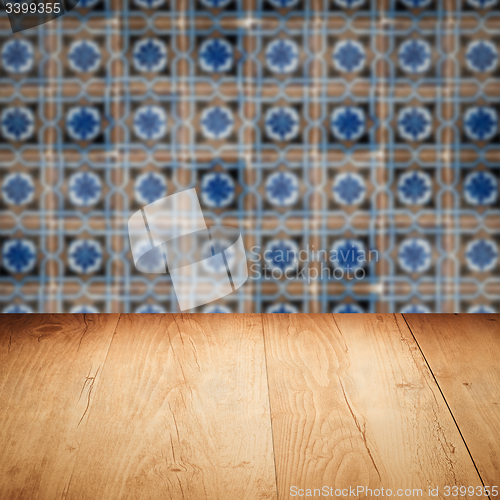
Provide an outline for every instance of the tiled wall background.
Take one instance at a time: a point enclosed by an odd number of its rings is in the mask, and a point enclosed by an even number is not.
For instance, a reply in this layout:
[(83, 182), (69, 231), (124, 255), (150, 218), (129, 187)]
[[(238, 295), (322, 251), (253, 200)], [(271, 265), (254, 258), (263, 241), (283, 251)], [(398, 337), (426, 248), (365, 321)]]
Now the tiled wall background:
[[(254, 263), (249, 281), (237, 292), (199, 310), (209, 312), (431, 312), (491, 312), (500, 311), (499, 80), (500, 4), (495, 0), (99, 0), (81, 0), (76, 10), (46, 25), (13, 35), (4, 13), (0, 18), (0, 310), (7, 312), (172, 312), (179, 309), (168, 275), (142, 275), (133, 266), (126, 227), (128, 217), (146, 203), (190, 187), (197, 188), (207, 222), (239, 227), (251, 259), (267, 250), (266, 258)], [(364, 269), (363, 279), (305, 279), (319, 263), (276, 260), (279, 250), (331, 250), (377, 251), (378, 258), (361, 264), (351, 257), (327, 263), (329, 270)], [(290, 279), (273, 279), (272, 269), (307, 272)]]

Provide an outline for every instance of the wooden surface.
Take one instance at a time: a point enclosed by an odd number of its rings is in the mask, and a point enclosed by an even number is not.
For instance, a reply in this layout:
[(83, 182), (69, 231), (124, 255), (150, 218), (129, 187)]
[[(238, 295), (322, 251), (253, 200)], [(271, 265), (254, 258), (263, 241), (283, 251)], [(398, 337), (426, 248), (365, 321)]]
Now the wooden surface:
[(82, 439), (90, 408), (98, 387), (106, 357), (118, 319), (118, 315), (27, 315), (1, 315), (0, 324), (0, 498), (5, 499), (52, 499), (61, 498), (68, 484)]
[[(500, 485), (499, 463), (500, 343), (499, 316), (407, 315), (128, 315), (0, 315), (0, 499), (9, 499), (267, 499), (304, 498), (324, 487), (340, 490), (335, 498), (389, 498), (379, 490), (421, 489), (422, 495), (403, 495), (398, 498), (458, 498), (445, 495), (444, 486)], [(344, 489), (359, 486), (372, 488), (372, 495), (353, 495)], [(438, 497), (428, 495), (428, 487), (440, 487)]]
[(485, 484), (500, 484), (500, 315), (433, 315), (432, 319), (424, 315), (411, 314), (404, 316), (433, 371), (434, 375), (455, 418)]
[(355, 485), (365, 485), (373, 490), (381, 487), (396, 492), (398, 488), (416, 488), (452, 485), (477, 485), (481, 483), (467, 450), (425, 363), (403, 319), (392, 315), (337, 315), (335, 319), (328, 314), (279, 316), (267, 314), (264, 319), (278, 484), (283, 499), (294, 485), (300, 488), (320, 488), (326, 484), (342, 489)]
[(102, 389), (97, 394), (89, 416), (85, 441), (80, 451), (68, 492), (68, 498), (193, 499), (273, 499), (276, 494), (270, 415), (261, 319), (259, 315), (234, 316), (230, 322), (220, 314), (198, 316), (155, 315), (123, 315), (118, 325), (102, 377)]

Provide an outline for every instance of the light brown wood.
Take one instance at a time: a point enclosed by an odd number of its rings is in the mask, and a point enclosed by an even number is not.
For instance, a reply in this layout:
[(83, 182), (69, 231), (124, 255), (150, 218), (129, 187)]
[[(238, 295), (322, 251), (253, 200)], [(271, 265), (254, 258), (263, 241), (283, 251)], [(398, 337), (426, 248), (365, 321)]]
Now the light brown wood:
[(375, 489), (390, 488), (395, 496), (397, 489), (423, 489), (421, 498), (429, 498), (428, 487), (439, 487), (439, 498), (444, 498), (443, 486), (481, 486), (481, 481), (444, 401), (409, 330), (401, 316), (387, 315), (318, 315), (263, 315), (279, 498), (291, 498), (291, 487), (314, 491), (325, 486), (340, 489), (359, 486), (370, 487), (374, 492), (370, 498), (388, 498), (381, 493), (377, 496)]
[[(0, 315), (0, 499), (193, 499), (246, 499), (291, 498), (290, 486), (313, 491), (324, 486), (342, 489), (363, 486), (373, 489), (368, 498), (389, 498), (376, 490), (422, 489), (421, 498), (429, 498), (428, 487), (440, 486), (438, 498), (444, 498), (444, 485), (479, 486), (481, 481), (434, 377), (440, 385), (486, 485), (498, 484), (500, 420), (500, 338), (499, 316), (407, 315), (413, 336), (402, 315), (247, 315)], [(350, 494), (339, 493), (338, 498), (359, 498)]]
[(61, 499), (70, 478), (95, 393), (119, 315), (3, 315), (0, 324), (0, 499)]
[(67, 499), (229, 499), (276, 499), (276, 487), (261, 316), (257, 315), (167, 315), (127, 315), (121, 317), (105, 366), (102, 383), (90, 413), (85, 442), (80, 451), (68, 491)]
[(500, 488), (500, 316), (483, 314), (437, 315), (427, 315), (409, 314), (404, 316), (424, 355), (440, 387), (465, 440), (485, 485), (496, 485)]

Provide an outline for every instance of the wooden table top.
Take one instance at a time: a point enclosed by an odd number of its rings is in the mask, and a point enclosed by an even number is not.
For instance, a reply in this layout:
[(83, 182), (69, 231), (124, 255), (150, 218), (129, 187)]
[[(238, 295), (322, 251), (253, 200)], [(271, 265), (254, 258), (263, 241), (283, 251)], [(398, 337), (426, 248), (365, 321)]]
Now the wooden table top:
[(410, 498), (496, 498), (494, 486), (500, 489), (500, 315), (286, 314), (162, 314), (140, 315), (134, 314), (1, 315), (0, 324), (0, 499), (220, 499), (224, 500), (294, 498), (384, 498)]

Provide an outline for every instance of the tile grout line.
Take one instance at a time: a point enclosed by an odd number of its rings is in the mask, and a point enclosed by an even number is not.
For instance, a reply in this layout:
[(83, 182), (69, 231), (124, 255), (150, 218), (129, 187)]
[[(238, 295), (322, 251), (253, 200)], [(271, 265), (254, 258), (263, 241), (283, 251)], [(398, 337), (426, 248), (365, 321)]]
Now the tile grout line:
[[(91, 410), (91, 405), (88, 409), (87, 419), (82, 433), (82, 437), (79, 448), (76, 455), (70, 478), (66, 487), (63, 493), (62, 499), (66, 499), (69, 492), (71, 482), (74, 472), (74, 470), (77, 464), (78, 458), (80, 451), (82, 445), (86, 434), (86, 430), (90, 416)], [(104, 369), (115, 334), (122, 315), (122, 313), (120, 313), (115, 326), (113, 332), (105, 357), (102, 367), (100, 379), (103, 377)], [(94, 398), (92, 401), (92, 405), (98, 390), (99, 386), (99, 382), (98, 381), (94, 394)]]
[(268, 371), (267, 352), (265, 335), (263, 317), (263, 313), (259, 313), (261, 321), (262, 331), (264, 347), (264, 357), (266, 374), (266, 378), (268, 390), (269, 413), (271, 429), (272, 444), (273, 450), (273, 456), (275, 472), (276, 490), (277, 499), (279, 499), (278, 484), (277, 471), (275, 451), (274, 438), (273, 423), (271, 407), (271, 402), (269, 380)]
[[(480, 473), (478, 469), (464, 437), (454, 416), (449, 405), (433, 372), (430, 365), (413, 332), (404, 314), (401, 314), (422, 356), (441, 395), (452, 418), (469, 455), (472, 462), (480, 480), (483, 486), (483, 493), (485, 490), (485, 485)], [(488, 499), (491, 500), (490, 495), (487, 495)]]

